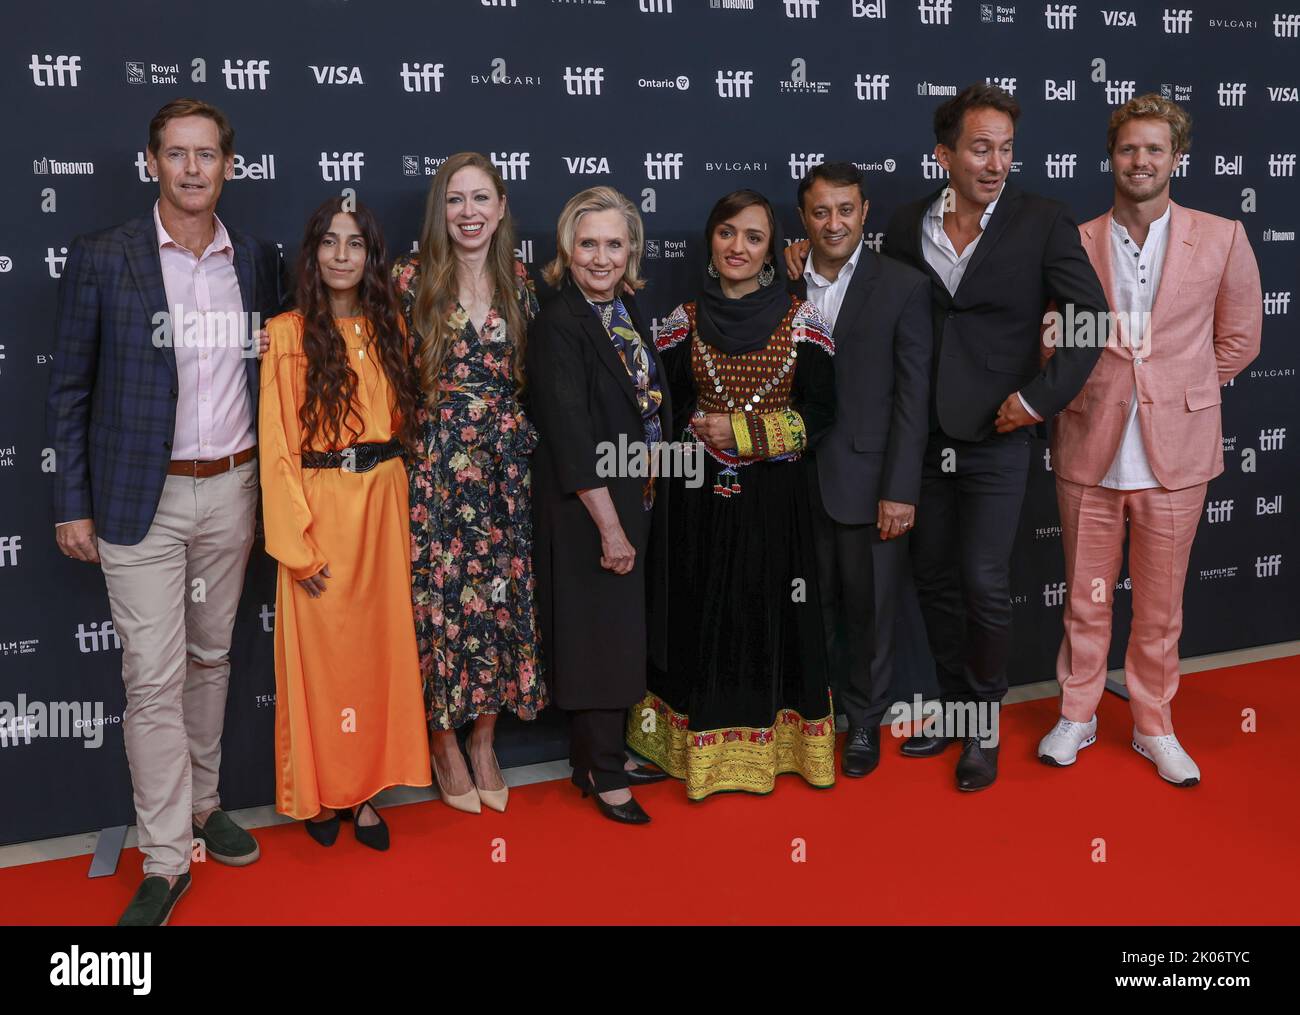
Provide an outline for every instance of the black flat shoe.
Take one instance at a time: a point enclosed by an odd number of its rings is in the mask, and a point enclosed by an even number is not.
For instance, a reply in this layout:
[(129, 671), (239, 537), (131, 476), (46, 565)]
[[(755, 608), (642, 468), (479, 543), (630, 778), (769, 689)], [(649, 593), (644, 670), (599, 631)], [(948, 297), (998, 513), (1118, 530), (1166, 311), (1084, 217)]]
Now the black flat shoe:
[(635, 769), (624, 771), (630, 785), (643, 785), (662, 781), (670, 778), (668, 773), (650, 766), (642, 765)]
[(904, 756), (922, 758), (933, 757), (943, 753), (949, 745), (955, 742), (956, 738), (944, 736), (937, 736), (916, 735), (907, 738), (902, 745), (900, 751)]
[(956, 780), (958, 789), (967, 792), (980, 790), (986, 788), (995, 782), (997, 775), (998, 747), (982, 747), (978, 737), (969, 737), (964, 740), (962, 753), (956, 768)]
[(878, 765), (880, 758), (880, 731), (878, 727), (854, 727), (849, 730), (842, 753), (841, 766), (845, 777), (862, 777), (873, 771)]
[[(390, 846), (390, 836), (388, 826), (377, 810), (369, 800), (357, 806), (354, 818), (354, 832), (356, 839), (364, 845), (379, 851), (387, 851)], [(367, 807), (373, 812), (378, 820), (375, 825), (362, 825), (358, 819)]]
[(322, 846), (329, 847), (335, 843), (340, 829), (340, 816), (337, 810), (332, 817), (323, 821), (307, 820), (303, 822), (309, 835)]

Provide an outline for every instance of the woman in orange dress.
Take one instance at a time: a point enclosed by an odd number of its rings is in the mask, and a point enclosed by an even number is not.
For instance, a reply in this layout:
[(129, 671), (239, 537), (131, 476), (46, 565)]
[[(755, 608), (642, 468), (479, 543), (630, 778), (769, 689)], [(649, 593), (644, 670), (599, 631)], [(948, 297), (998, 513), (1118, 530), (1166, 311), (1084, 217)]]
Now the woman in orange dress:
[(394, 785), (430, 786), (431, 773), (410, 592), (408, 483), (402, 455), (412, 447), (417, 389), (406, 352), (405, 331), (387, 275), (382, 235), (373, 214), (359, 203), (349, 212), (339, 196), (318, 207), (307, 227), (300, 256), (297, 309), (268, 323), (270, 346), (261, 366), (260, 461), (267, 552), (279, 561), (275, 627), (277, 810), (305, 822), (311, 836), (326, 847), (336, 841), (340, 818), (354, 818), (357, 840), (380, 850), (389, 847), (388, 827), (370, 802), (379, 791)]

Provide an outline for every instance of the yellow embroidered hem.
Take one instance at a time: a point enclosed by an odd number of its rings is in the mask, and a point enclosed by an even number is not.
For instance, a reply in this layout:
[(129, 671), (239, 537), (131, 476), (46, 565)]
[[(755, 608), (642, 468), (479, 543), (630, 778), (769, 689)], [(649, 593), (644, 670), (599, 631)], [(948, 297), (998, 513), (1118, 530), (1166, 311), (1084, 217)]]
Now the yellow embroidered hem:
[(824, 788), (835, 784), (835, 727), (828, 697), (828, 716), (809, 721), (790, 708), (779, 711), (771, 728), (735, 727), (705, 731), (690, 730), (688, 717), (676, 712), (651, 692), (628, 713), (627, 744), (674, 777), (685, 780), (688, 798), (697, 801), (715, 792), (736, 790), (764, 794), (772, 791), (778, 774), (797, 773), (813, 786)]

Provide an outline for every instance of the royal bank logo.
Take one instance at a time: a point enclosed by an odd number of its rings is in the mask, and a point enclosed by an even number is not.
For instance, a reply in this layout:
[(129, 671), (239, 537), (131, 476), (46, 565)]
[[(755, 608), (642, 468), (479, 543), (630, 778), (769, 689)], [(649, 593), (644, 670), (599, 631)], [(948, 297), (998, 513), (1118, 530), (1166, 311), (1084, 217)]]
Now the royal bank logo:
[(1047, 178), (1051, 179), (1074, 178), (1075, 170), (1077, 163), (1077, 154), (1073, 153), (1066, 154), (1047, 154), (1045, 161)]
[(791, 62), (791, 70), (790, 77), (779, 81), (779, 91), (783, 94), (827, 94), (830, 90), (830, 82), (809, 80), (807, 69), (807, 61), (803, 58), (796, 57)]
[(1273, 291), (1263, 293), (1263, 311), (1266, 316), (1280, 316), (1288, 313), (1291, 296), (1291, 291)]
[(600, 95), (605, 72), (602, 67), (572, 67), (566, 65), (563, 77), (566, 94), (573, 96), (579, 96)]
[(1044, 98), (1049, 101), (1075, 101), (1077, 97), (1077, 88), (1076, 81), (1071, 80), (1058, 84), (1054, 79), (1046, 79), (1044, 83)]
[(980, 3), (980, 19), (982, 23), (999, 24), (1007, 24), (1014, 23), (1016, 10), (1015, 6), (1007, 6), (989, 3)]
[(1227, 83), (1219, 82), (1217, 91), (1218, 105), (1228, 107), (1239, 107), (1244, 106), (1247, 86), (1244, 82)]
[(531, 158), (530, 152), (490, 152), (490, 160), (497, 169), (504, 180), (526, 180)]
[(786, 18), (801, 19), (813, 19), (817, 17), (820, 0), (783, 0), (784, 11)]
[(411, 93), (440, 93), (445, 74), (444, 63), (411, 63), (403, 61), (399, 76), (404, 92)]
[(1193, 13), (1192, 9), (1174, 9), (1164, 8), (1162, 18), (1163, 30), (1165, 34), (1190, 34), (1192, 25)]
[(883, 19), (887, 18), (887, 11), (886, 0), (852, 0), (851, 7), (851, 14), (852, 18)]
[(1270, 177), (1293, 177), (1295, 171), (1297, 155), (1293, 153), (1278, 153), (1269, 155), (1268, 168)]
[(32, 54), (29, 67), (32, 73), (34, 84), (39, 87), (78, 87), (78, 74), (81, 69), (81, 57), (77, 55), (64, 55), (54, 56), (46, 54), (43, 59), (36, 54)]
[(986, 77), (986, 83), (990, 84), (1006, 92), (1010, 95), (1014, 95), (1017, 87), (1017, 77)]
[(1191, 101), (1193, 89), (1191, 84), (1162, 83), (1160, 87), (1160, 93), (1162, 97), (1179, 103), (1185, 103)]
[(1300, 37), (1300, 14), (1294, 13), (1283, 14), (1279, 13), (1274, 15), (1273, 28), (1275, 37), (1282, 38), (1295, 38)]
[(800, 181), (813, 166), (822, 164), (825, 159), (824, 153), (791, 153), (788, 162), (791, 178)]
[(1136, 27), (1137, 23), (1135, 13), (1127, 10), (1120, 10), (1110, 9), (1101, 11), (1103, 24), (1108, 27)]
[(647, 239), (645, 243), (645, 258), (650, 259), (686, 259), (686, 240), (667, 240)]
[(917, 8), (921, 25), (927, 26), (944, 25), (949, 25), (952, 9), (952, 0), (919, 0)]
[(132, 61), (125, 61), (127, 83), (132, 84), (170, 85), (174, 86), (180, 84), (180, 63), (161, 64)]
[(322, 173), (322, 179), (327, 182), (344, 182), (359, 181), (365, 162), (364, 152), (329, 152), (321, 151), (318, 163)]
[(855, 78), (855, 96), (860, 101), (886, 101), (890, 78), (890, 74), (857, 74)]
[(1074, 30), (1077, 14), (1077, 4), (1047, 3), (1044, 13), (1046, 21), (1046, 27), (1050, 30)]
[(1232, 498), (1223, 500), (1207, 501), (1206, 506), (1206, 516), (1208, 524), (1219, 524), (1231, 520), (1235, 502)]
[(750, 98), (754, 77), (754, 72), (750, 70), (717, 70), (716, 81), (718, 95), (723, 98)]
[(270, 61), (266, 59), (241, 59), (232, 60), (228, 59), (223, 61), (222, 71), (225, 87), (229, 90), (267, 90), (270, 71)]
[(610, 174), (611, 170), (608, 158), (604, 156), (571, 156), (565, 155), (563, 158), (570, 175)]
[(680, 180), (684, 157), (683, 153), (656, 153), (646, 152), (644, 162), (647, 180)]
[(402, 155), (401, 162), (403, 175), (415, 177), (435, 175), (441, 165), (447, 160), (447, 156), (435, 157), (416, 155)]
[(33, 175), (94, 175), (94, 163), (73, 161), (53, 160), (46, 156), (33, 160)]
[(365, 84), (360, 67), (345, 65), (308, 65), (317, 85), (342, 85)]

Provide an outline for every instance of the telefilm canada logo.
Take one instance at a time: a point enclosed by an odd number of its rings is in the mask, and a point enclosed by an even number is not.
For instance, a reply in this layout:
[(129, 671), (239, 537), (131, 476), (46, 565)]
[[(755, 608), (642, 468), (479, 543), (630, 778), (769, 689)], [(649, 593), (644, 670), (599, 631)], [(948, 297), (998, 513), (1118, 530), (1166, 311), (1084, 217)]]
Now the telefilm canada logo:
[(791, 71), (789, 77), (778, 82), (778, 89), (781, 94), (818, 95), (830, 93), (831, 82), (810, 79), (808, 75), (807, 59), (801, 57), (797, 57), (791, 60)]

